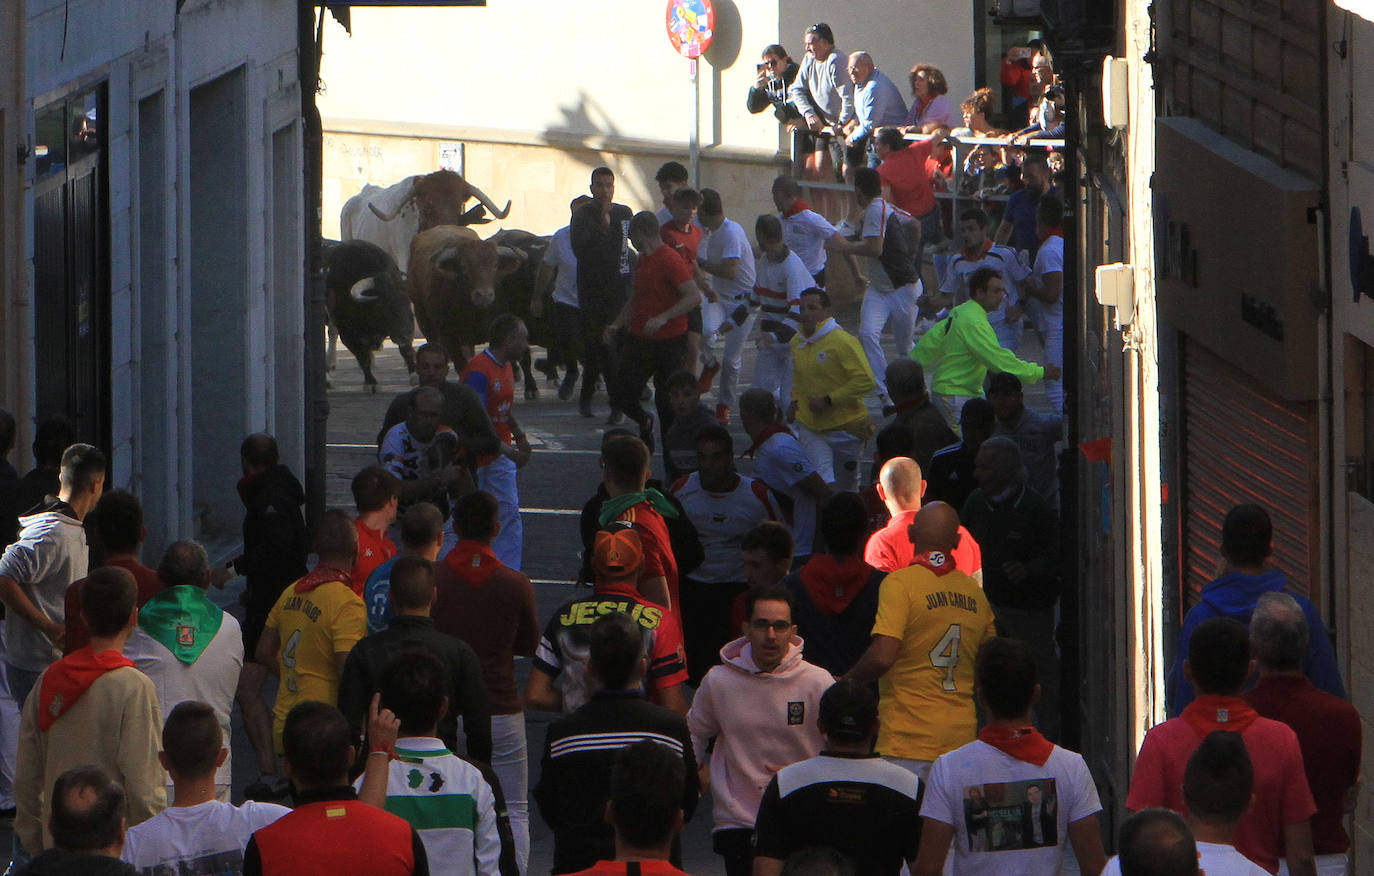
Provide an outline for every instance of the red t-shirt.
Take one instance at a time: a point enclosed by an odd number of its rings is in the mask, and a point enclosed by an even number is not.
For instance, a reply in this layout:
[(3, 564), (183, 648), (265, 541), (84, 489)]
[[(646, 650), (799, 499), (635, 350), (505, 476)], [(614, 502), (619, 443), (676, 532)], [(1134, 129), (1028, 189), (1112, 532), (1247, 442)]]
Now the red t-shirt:
[(669, 321), (652, 337), (645, 334), (644, 327), (648, 320), (659, 315), (677, 303), (680, 298), (677, 286), (694, 278), (691, 267), (671, 245), (663, 245), (639, 260), (634, 279), (634, 293), (631, 303), (631, 332), (638, 337), (656, 340), (666, 340), (685, 334), (688, 325), (685, 313)]
[(888, 154), (877, 169), (882, 182), (891, 188), (891, 202), (914, 216), (921, 216), (934, 209), (936, 200), (925, 161), (930, 157), (932, 140), (913, 143), (906, 148)]
[[(628, 862), (616, 861), (599, 861), (591, 867), (569, 875), (571, 876), (628, 876)], [(638, 860), (639, 872), (646, 876), (688, 876), (685, 872), (678, 869), (665, 860)]]
[(702, 229), (695, 224), (691, 225), (688, 231), (682, 232), (672, 221), (662, 225), (660, 231), (661, 237), (664, 243), (672, 247), (688, 263), (689, 267), (696, 264), (700, 245), (703, 239)]
[[(90, 632), (82, 613), (80, 595), (84, 578), (69, 585), (64, 597), (66, 635), (63, 650), (64, 656), (89, 644)], [(108, 559), (104, 565), (126, 569), (133, 575), (137, 585), (137, 603), (140, 608), (165, 587), (154, 570), (132, 560), (120, 559)]]
[(664, 576), (672, 604), (670, 609), (679, 620), (681, 619), (678, 572), (666, 524), (661, 515), (646, 502), (640, 502), (623, 512), (616, 520), (631, 522), (641, 538), (644, 555), (640, 572), (641, 579)]
[(376, 876), (410, 876), (415, 872), (418, 838), (409, 823), (398, 816), (354, 799), (337, 799), (299, 805), (277, 821), (254, 832), (245, 851), (245, 870), (264, 874), (347, 873), (362, 870)]
[[(909, 510), (889, 519), (886, 525), (872, 534), (865, 547), (864, 561), (877, 570), (891, 572), (911, 565), (914, 558), (914, 547), (907, 532), (917, 511)], [(958, 530), (960, 537), (959, 544), (952, 553), (957, 570), (969, 576), (976, 576), (981, 570), (981, 551), (977, 541), (961, 524)]]
[(358, 541), (358, 550), (357, 559), (351, 575), (350, 588), (361, 597), (364, 592), (367, 579), (375, 569), (397, 553), (397, 548), (384, 531), (371, 530), (359, 518), (354, 520)]
[(1257, 686), (1243, 697), (1261, 716), (1282, 722), (1294, 730), (1302, 753), (1304, 768), (1318, 811), (1311, 821), (1315, 854), (1343, 854), (1348, 850), (1350, 841), (1343, 824), (1345, 794), (1360, 775), (1362, 729), (1359, 713), (1349, 702), (1315, 688), (1306, 677), (1265, 675)]
[[(1200, 696), (1179, 716), (1149, 730), (1139, 752), (1125, 807), (1132, 811), (1161, 806), (1185, 814), (1182, 785), (1188, 759), (1210, 730), (1243, 727), (1240, 732), (1253, 761), (1255, 802), (1239, 823), (1234, 844), (1239, 852), (1272, 872), (1277, 872), (1283, 847), (1283, 827), (1308, 820), (1317, 811), (1303, 768), (1302, 754), (1294, 731), (1283, 723), (1258, 716), (1242, 699), (1234, 697)], [(1203, 724), (1205, 732), (1200, 734), (1194, 723)], [(1220, 723), (1215, 720), (1224, 714), (1230, 720)]]

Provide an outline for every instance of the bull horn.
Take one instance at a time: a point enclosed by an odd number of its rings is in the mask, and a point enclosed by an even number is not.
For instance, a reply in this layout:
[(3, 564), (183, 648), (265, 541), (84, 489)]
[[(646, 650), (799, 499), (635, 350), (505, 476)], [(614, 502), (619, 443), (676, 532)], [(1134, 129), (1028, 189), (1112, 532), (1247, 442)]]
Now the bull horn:
[(474, 185), (469, 183), (471, 194), (479, 200), (492, 214), (497, 219), (504, 219), (508, 216), (511, 205), (509, 199), (504, 209), (498, 209), (495, 204), (487, 195)]
[(415, 176), (407, 177), (406, 195), (395, 209), (388, 213), (381, 210), (371, 201), (368, 202), (368, 207), (376, 217), (382, 221), (387, 222), (392, 220), (414, 199), (415, 193), (414, 184)]
[(376, 284), (376, 277), (365, 277), (352, 285), (349, 292), (350, 297), (355, 301), (365, 303), (376, 300), (378, 296), (374, 291)]
[(528, 258), (528, 254), (523, 251), (513, 247), (502, 245), (498, 245), (497, 250), (498, 257), (514, 259), (519, 262), (523, 262)]

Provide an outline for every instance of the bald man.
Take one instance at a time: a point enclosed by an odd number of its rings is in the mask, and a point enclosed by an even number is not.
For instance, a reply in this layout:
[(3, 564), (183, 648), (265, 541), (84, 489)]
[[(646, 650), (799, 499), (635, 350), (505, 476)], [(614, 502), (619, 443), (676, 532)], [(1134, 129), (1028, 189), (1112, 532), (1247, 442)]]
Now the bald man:
[(911, 516), (908, 533), (913, 550), (912, 564), (888, 575), (882, 582), (871, 644), (847, 676), (866, 683), (878, 678), (880, 695), (878, 751), (924, 780), (934, 759), (974, 740), (977, 726), (973, 695), (973, 660), (982, 643), (995, 635), (993, 613), (977, 581), (957, 569), (951, 554), (960, 540), (959, 515), (947, 504), (933, 501)]
[[(863, 557), (867, 564), (880, 571), (891, 572), (910, 566), (916, 552), (908, 532), (919, 509), (926, 485), (920, 465), (910, 457), (896, 457), (887, 461), (880, 470), (877, 492), (891, 515), (886, 525), (869, 536)], [(950, 551), (958, 569), (981, 583), (982, 579), (981, 551), (978, 544), (967, 530), (961, 525), (957, 527), (958, 542)]]

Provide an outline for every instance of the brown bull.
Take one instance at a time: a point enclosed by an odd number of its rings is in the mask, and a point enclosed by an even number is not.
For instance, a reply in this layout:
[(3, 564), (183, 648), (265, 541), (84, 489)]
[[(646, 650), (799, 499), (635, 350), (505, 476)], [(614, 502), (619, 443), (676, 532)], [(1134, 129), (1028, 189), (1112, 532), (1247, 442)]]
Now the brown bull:
[(470, 228), (448, 225), (441, 225), (418, 233), (412, 242), (409, 263), (408, 290), (419, 326), (427, 340), (436, 341), (448, 351), (458, 369), (470, 358), (472, 343), (478, 341), (494, 304), (496, 284), (501, 277), (518, 269), (525, 254), (510, 247), (500, 246), (493, 240), (482, 240)]
[(483, 192), (452, 170), (440, 170), (428, 174), (411, 176), (399, 184), (403, 198), (394, 209), (387, 211), (369, 201), (368, 206), (378, 219), (387, 222), (392, 221), (407, 204), (414, 203), (418, 211), (418, 231), (444, 225), (465, 225), (488, 220), (480, 219), (480, 208), (474, 208), (476, 215), (463, 214), (463, 206), (469, 198), (475, 198), (498, 219), (506, 219), (511, 206), (509, 200), (502, 210)]

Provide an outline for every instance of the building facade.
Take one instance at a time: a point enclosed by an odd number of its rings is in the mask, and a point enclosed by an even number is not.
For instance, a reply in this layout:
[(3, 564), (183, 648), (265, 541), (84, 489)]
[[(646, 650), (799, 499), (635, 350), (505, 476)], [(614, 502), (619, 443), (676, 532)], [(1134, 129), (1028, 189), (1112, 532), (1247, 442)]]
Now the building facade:
[(0, 34), (7, 65), (0, 88), (0, 204), (3, 210), (0, 263), (4, 351), (0, 363), (5, 404), (21, 423), (15, 465), (26, 468), (35, 421), (58, 414), (72, 419), (79, 438), (108, 450), (112, 485), (131, 489), (145, 504), (151, 556), (175, 538), (233, 536), (240, 518), (238, 444), (248, 432), (267, 430), (279, 435), (285, 460), (299, 471), (304, 457), (302, 107), (298, 82), (296, 5), (285, 0), (106, 3), (33, 0), (6, 5)]

